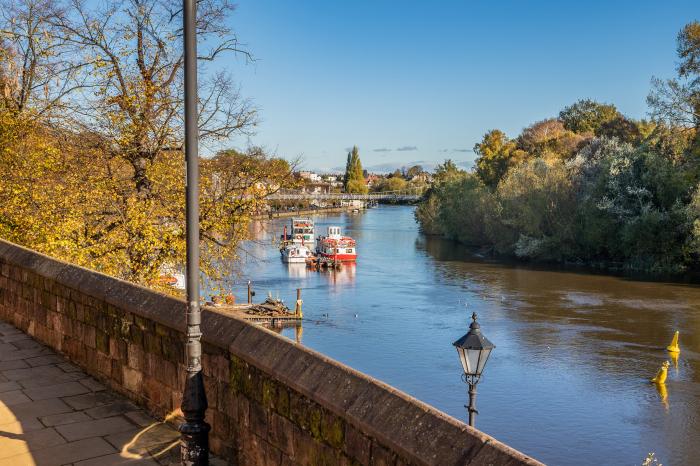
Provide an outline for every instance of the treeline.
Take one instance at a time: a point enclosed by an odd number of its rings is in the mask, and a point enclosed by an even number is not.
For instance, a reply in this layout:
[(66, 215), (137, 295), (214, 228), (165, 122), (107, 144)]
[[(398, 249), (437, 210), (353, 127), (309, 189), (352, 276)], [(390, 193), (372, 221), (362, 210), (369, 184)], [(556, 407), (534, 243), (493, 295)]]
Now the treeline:
[(567, 262), (659, 272), (680, 272), (699, 265), (700, 252), (700, 22), (691, 22), (678, 35), (678, 77), (665, 81), (653, 79), (653, 88), (647, 99), (651, 112), (651, 120), (635, 120), (622, 115), (615, 106), (583, 99), (562, 110), (558, 117), (538, 122), (524, 129), (518, 137), (511, 139), (499, 130), (489, 131), (475, 147), (477, 157), (474, 171), (465, 173), (448, 160), (436, 170), (433, 185), (416, 211), (416, 217), (425, 233), (442, 235), (495, 253), (529, 260)]
[[(182, 8), (176, 4), (154, 0), (79, 2), (67, 0), (6, 0), (0, 20), (0, 237), (48, 254), (139, 283), (157, 286), (165, 269), (185, 262), (184, 199)], [(247, 237), (249, 220), (264, 204), (264, 197), (291, 182), (292, 167), (284, 160), (267, 155), (261, 148), (251, 147), (243, 151), (223, 150), (201, 160), (200, 227), (202, 242), (202, 271), (211, 279), (220, 279), (237, 255), (239, 243)], [(200, 49), (199, 132), (202, 148), (220, 147), (235, 136), (251, 134), (257, 121), (256, 111), (238, 92), (229, 75), (205, 69), (231, 53), (245, 53), (227, 24), (234, 7), (224, 0), (198, 1)]]

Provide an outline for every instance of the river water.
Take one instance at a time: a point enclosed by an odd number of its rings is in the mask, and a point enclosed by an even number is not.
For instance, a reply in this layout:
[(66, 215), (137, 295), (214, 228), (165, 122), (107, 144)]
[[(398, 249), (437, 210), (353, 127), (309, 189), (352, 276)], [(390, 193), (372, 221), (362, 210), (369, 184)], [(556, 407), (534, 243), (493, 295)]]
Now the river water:
[[(700, 338), (695, 334), (700, 325), (700, 286), (654, 282), (580, 272), (541, 270), (480, 260), (469, 255), (457, 244), (438, 238), (426, 238), (418, 232), (411, 207), (384, 206), (364, 212), (315, 217), (318, 234), (335, 224), (358, 241), (358, 263), (336, 272), (313, 272), (300, 265), (282, 264), (275, 242), (289, 218), (254, 224), (257, 241), (250, 243), (233, 292), (239, 297), (245, 298), (245, 282), (251, 278), (259, 300), (269, 291), (293, 305), (296, 287), (303, 288), (304, 318), (302, 329), (284, 328), (282, 334), (392, 385), (464, 421), (467, 390), (460, 378), (461, 367), (452, 342), (466, 332), (470, 314), (477, 311), (483, 332), (496, 346), (478, 386), (476, 427), (511, 446), (551, 465), (639, 465), (650, 451), (666, 466), (700, 464)], [(665, 394), (648, 381), (669, 356), (665, 349), (676, 329), (680, 330), (681, 357), (670, 367)]]

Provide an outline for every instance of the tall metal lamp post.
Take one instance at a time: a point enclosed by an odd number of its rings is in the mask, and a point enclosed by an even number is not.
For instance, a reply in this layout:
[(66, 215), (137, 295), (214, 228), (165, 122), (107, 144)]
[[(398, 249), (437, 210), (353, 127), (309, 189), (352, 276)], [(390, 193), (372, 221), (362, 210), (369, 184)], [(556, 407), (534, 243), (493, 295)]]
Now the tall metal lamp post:
[(477, 317), (476, 313), (473, 313), (469, 332), (453, 343), (457, 350), (463, 369), (464, 373), (462, 377), (464, 382), (469, 385), (469, 406), (467, 407), (469, 418), (469, 425), (473, 427), (475, 424), (475, 418), (478, 413), (475, 405), (476, 391), (476, 386), (479, 381), (491, 351), (496, 347), (481, 333), (480, 326), (476, 321)]
[(201, 316), (199, 298), (199, 178), (198, 155), (197, 77), (196, 16), (196, 0), (183, 0), (184, 57), (185, 139), (186, 181), (186, 255), (187, 333), (186, 358), (187, 372), (181, 408), (186, 421), (179, 428), (181, 435), (181, 464), (189, 466), (208, 466), (209, 447), (208, 436), (210, 427), (205, 421), (205, 413), (208, 406), (204, 386), (201, 362)]

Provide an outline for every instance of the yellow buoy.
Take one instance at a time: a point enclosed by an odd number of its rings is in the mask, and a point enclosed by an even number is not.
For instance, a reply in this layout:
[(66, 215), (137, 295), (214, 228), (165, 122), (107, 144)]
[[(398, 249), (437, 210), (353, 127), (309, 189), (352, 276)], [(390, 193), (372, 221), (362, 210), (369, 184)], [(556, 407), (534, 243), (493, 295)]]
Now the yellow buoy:
[(680, 352), (680, 349), (678, 344), (679, 332), (680, 331), (676, 331), (671, 342), (669, 346), (665, 348), (670, 352), (675, 353)]
[(667, 361), (664, 361), (661, 368), (659, 369), (654, 378), (651, 379), (651, 382), (658, 384), (664, 384), (666, 380), (667, 376), (668, 368), (671, 364)]

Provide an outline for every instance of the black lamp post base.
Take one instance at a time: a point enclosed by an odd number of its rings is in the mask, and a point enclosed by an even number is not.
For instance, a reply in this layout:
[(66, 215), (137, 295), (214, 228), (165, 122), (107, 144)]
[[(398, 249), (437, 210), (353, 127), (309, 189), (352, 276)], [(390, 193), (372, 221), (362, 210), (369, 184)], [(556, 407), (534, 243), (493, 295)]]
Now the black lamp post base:
[(209, 455), (208, 434), (210, 430), (210, 426), (204, 422), (195, 424), (191, 424), (186, 422), (180, 426), (181, 440), (181, 464), (188, 466), (209, 466)]
[(187, 466), (209, 466), (209, 447), (208, 436), (211, 426), (204, 420), (207, 407), (207, 402), (201, 370), (193, 373), (188, 373), (186, 379), (182, 409), (186, 421), (180, 425), (179, 430), (181, 434), (181, 464)]

